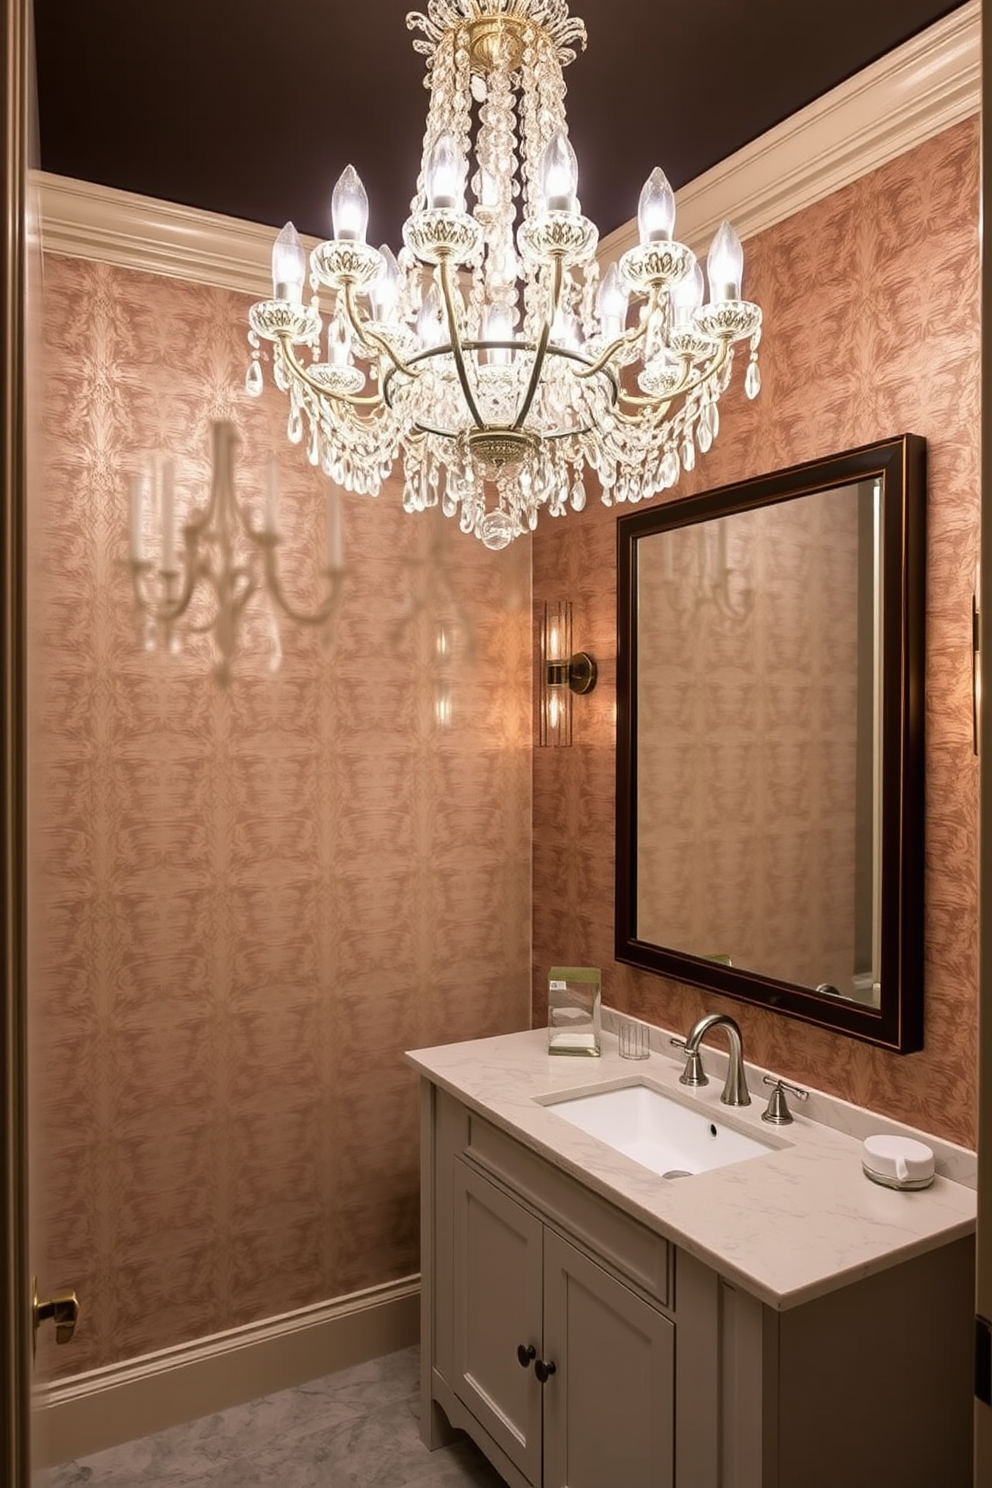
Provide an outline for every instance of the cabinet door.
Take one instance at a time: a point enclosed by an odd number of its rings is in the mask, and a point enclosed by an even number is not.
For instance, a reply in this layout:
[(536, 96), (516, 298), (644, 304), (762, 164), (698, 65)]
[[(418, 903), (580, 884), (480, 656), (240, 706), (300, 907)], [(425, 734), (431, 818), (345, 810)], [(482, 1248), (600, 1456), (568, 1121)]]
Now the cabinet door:
[(672, 1488), (674, 1471), (674, 1324), (552, 1231), (545, 1232), (545, 1361), (556, 1367), (544, 1387), (544, 1488)]
[(454, 1159), (453, 1301), (455, 1393), (531, 1483), (541, 1481), (541, 1390), (530, 1362), (524, 1368), (518, 1357), (518, 1348), (532, 1348), (539, 1359), (542, 1345), (542, 1259), (543, 1227), (540, 1221), (460, 1159)]

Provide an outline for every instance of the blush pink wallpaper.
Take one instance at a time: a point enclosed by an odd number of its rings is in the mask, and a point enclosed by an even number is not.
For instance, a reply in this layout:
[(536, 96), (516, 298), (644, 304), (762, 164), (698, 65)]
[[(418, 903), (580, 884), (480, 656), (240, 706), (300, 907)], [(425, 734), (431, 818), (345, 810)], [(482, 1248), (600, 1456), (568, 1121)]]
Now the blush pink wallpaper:
[(600, 683), (591, 697), (575, 700), (573, 748), (534, 751), (534, 1023), (544, 1023), (547, 967), (563, 963), (601, 966), (605, 1002), (684, 1032), (701, 1012), (719, 1007), (741, 1023), (746, 1055), (765, 1067), (969, 1145), (975, 1144), (976, 1094), (978, 777), (971, 732), (971, 598), (979, 546), (979, 357), (978, 122), (971, 119), (746, 243), (745, 290), (763, 305), (762, 392), (753, 405), (741, 393), (742, 368), (723, 404), (720, 439), (673, 494), (682, 495), (908, 431), (927, 437), (929, 457), (926, 702), (926, 1043), (922, 1053), (899, 1057), (850, 1039), (621, 966), (613, 960), (616, 591), (615, 510), (606, 509), (593, 492), (582, 518), (540, 527), (534, 541), (534, 602), (562, 597), (574, 602), (574, 642), (600, 661)]
[(41, 1343), (39, 1365), (51, 1373), (84, 1371), (404, 1276), (419, 1269), (417, 1080), (400, 1058), (404, 1049), (528, 1026), (529, 1007), (531, 745), (529, 544), (495, 556), (448, 522), (403, 514), (397, 485), (376, 498), (342, 497), (347, 584), (330, 644), (287, 624), (282, 672), (271, 677), (258, 650), (241, 658), (227, 691), (210, 676), (209, 642), (197, 637), (178, 658), (140, 649), (127, 576), (127, 472), (153, 452), (173, 454), (179, 491), (205, 487), (211, 419), (233, 418), (243, 435), (235, 473), (240, 491), (258, 497), (270, 453), (277, 455), (286, 525), (296, 536), (289, 588), (306, 605), (324, 541), (324, 481), (285, 440), (286, 401), (271, 389), (259, 403), (244, 397), (246, 303), (238, 295), (52, 256), (45, 261), (43, 462), (32, 498), (30, 625), (33, 1184), (36, 1264), (42, 1285), (74, 1284), (84, 1309), (71, 1351)]

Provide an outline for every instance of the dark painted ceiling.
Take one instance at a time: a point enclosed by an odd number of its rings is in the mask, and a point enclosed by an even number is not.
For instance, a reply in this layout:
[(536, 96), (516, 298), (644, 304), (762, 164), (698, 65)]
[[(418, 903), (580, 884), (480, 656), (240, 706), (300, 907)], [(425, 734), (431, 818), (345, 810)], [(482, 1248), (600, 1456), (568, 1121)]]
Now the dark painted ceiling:
[[(164, 5), (135, 0), (34, 0), (42, 169), (277, 227), (290, 218), (304, 234), (330, 236), (330, 193), (340, 171), (350, 160), (364, 180), (371, 201), (370, 240), (397, 246), (417, 175), (427, 96), (422, 85), (424, 66), (404, 22), (411, 0), (170, 0)], [(826, 6), (795, 0), (576, 0), (572, 9), (586, 21), (589, 46), (566, 71), (570, 135), (579, 160), (581, 205), (605, 234), (635, 216), (639, 188), (655, 163), (663, 167), (676, 189), (958, 6), (945, 0), (834, 0)]]

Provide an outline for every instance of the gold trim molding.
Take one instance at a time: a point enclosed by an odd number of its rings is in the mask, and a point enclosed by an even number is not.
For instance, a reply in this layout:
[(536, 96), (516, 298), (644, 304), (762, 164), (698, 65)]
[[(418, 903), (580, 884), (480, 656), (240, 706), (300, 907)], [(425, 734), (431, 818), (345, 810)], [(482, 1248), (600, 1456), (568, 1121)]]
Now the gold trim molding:
[[(678, 191), (679, 238), (702, 253), (720, 220), (732, 217), (741, 238), (751, 237), (979, 111), (981, 99), (980, 0), (968, 3)], [(229, 289), (263, 299), (271, 293), (270, 257), (274, 229), (60, 177), (40, 173), (44, 250)], [(599, 246), (600, 263), (613, 261), (636, 242), (636, 223), (631, 222), (611, 233)]]

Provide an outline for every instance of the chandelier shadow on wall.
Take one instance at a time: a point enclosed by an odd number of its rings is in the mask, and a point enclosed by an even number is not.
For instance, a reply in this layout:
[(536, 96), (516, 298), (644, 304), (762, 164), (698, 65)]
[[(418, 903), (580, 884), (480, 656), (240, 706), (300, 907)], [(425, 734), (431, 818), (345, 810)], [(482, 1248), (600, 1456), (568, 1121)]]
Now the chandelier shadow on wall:
[(543, 506), (553, 517), (585, 506), (584, 470), (595, 471), (607, 504), (647, 499), (673, 485), (718, 432), (718, 400), (730, 381), (735, 343), (751, 343), (744, 390), (757, 395), (761, 310), (740, 296), (744, 255), (734, 230), (724, 221), (709, 250), (706, 280), (692, 250), (674, 239), (675, 196), (661, 169), (652, 171), (638, 202), (639, 243), (599, 276), (597, 227), (580, 212), (575, 155), (568, 141), (562, 69), (586, 43), (585, 23), (570, 16), (565, 0), (431, 0), (426, 14), (407, 15), (416, 50), (426, 57), (430, 95), (421, 171), (399, 254), (367, 245), (368, 198), (353, 166), (346, 167), (332, 195), (333, 238), (317, 245), (308, 261), (292, 223), (279, 234), (273, 253), (273, 296), (250, 309), (248, 393), (263, 391), (262, 343), (270, 343), (274, 381), (289, 398), (288, 437), (306, 445), (308, 460), (348, 490), (375, 495), (402, 455), (405, 508), (413, 512), (437, 505), (493, 550), (534, 529)]

